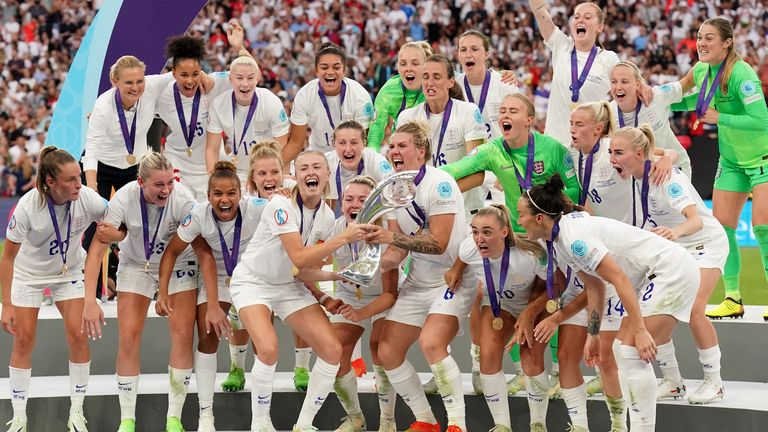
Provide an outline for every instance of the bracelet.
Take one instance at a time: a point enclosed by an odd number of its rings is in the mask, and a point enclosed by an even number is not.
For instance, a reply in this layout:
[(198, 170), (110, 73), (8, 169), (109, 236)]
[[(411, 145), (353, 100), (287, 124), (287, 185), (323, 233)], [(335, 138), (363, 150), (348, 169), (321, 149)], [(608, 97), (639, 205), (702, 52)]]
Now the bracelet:
[(324, 302), (326, 300), (332, 297), (328, 296), (330, 295), (324, 294), (323, 295), (318, 301), (318, 303), (322, 305)]

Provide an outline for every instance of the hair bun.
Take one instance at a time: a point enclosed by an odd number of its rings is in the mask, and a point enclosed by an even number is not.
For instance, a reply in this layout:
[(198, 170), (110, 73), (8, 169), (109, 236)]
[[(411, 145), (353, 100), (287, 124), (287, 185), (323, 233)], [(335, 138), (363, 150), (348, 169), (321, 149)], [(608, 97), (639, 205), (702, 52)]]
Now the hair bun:
[(544, 185), (544, 189), (548, 194), (553, 195), (560, 193), (564, 189), (565, 185), (559, 173), (555, 173), (548, 179)]
[(236, 165), (229, 161), (217, 161), (213, 168), (213, 171), (231, 171), (236, 173), (237, 171)]

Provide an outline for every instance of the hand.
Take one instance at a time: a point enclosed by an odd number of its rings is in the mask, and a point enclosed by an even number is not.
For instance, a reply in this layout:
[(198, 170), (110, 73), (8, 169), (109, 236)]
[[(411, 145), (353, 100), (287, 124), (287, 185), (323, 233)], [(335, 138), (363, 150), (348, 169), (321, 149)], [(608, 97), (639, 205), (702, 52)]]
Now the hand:
[(719, 116), (719, 112), (714, 109), (715, 108), (709, 107), (705, 113), (701, 118), (700, 120), (705, 123), (717, 125), (718, 124)]
[(534, 329), (534, 337), (537, 342), (542, 343), (548, 343), (549, 341), (557, 330), (561, 322), (560, 318), (562, 314), (558, 311), (552, 315), (543, 320), (536, 325)]
[(672, 241), (676, 241), (679, 236), (678, 236), (674, 230), (669, 228), (665, 226), (658, 226), (651, 229), (651, 233), (652, 232), (668, 240)]
[(15, 309), (11, 304), (7, 304), (2, 306), (2, 314), (0, 318), (0, 323), (2, 323), (3, 330), (9, 334), (13, 336), (15, 335), (16, 319), (15, 314)]
[(364, 224), (360, 227), (364, 227), (367, 232), (362, 239), (369, 243), (387, 244), (391, 244), (394, 240), (393, 233), (380, 226), (371, 224)]
[(504, 187), (502, 183), (497, 179), (494, 183), (494, 187), (500, 191), (504, 192)]
[(649, 106), (652, 102), (654, 97), (653, 93), (653, 89), (645, 83), (641, 83), (638, 92), (638, 98), (642, 101), (644, 105)]
[(462, 280), (462, 274), (457, 268), (451, 267), (444, 275), (444, 279), (448, 287), (451, 292), (455, 293), (460, 284)]
[(598, 366), (600, 359), (600, 340), (599, 335), (588, 335), (585, 343), (584, 350), (584, 360), (587, 365), (591, 367)]
[(345, 305), (345, 304), (342, 300), (331, 297), (329, 297), (321, 304), (325, 309), (332, 314), (338, 314), (341, 307)]
[(81, 327), (81, 333), (85, 333), (87, 337), (89, 337), (95, 340), (102, 337), (101, 327), (100, 325), (106, 326), (106, 323), (102, 309), (98, 304), (95, 298), (85, 299)]
[(511, 85), (518, 86), (518, 81), (516, 76), (514, 72), (509, 70), (502, 70), (501, 72), (500, 70), (501, 78), (501, 82), (505, 84), (509, 84)]
[(157, 300), (155, 304), (155, 309), (157, 314), (162, 317), (167, 317), (171, 315), (173, 311), (173, 309), (170, 304), (169, 298), (167, 294), (159, 290)]
[(338, 313), (345, 317), (347, 319), (354, 322), (360, 322), (359, 312), (354, 308), (351, 305), (345, 304), (338, 309)]
[(282, 187), (277, 189), (276, 189), (274, 193), (270, 196), (270, 200), (272, 196), (281, 195), (287, 198), (291, 197), (292, 190), (289, 188)]
[(352, 243), (363, 239), (368, 231), (366, 227), (370, 225), (361, 224), (353, 223), (349, 224), (342, 234), (343, 238), (346, 243)]
[(521, 314), (515, 324), (515, 333), (512, 340), (516, 340), (520, 346), (528, 345), (531, 348), (535, 340), (533, 336), (534, 330), (534, 320), (525, 316), (524, 314)]
[(657, 352), (657, 347), (651, 335), (646, 329), (642, 329), (636, 333), (635, 338), (635, 345), (639, 353), (641, 359), (648, 363), (649, 363), (655, 360)]
[(228, 42), (231, 47), (239, 51), (244, 48), (244, 32), (243, 28), (237, 20), (231, 19), (228, 23), (226, 31)]
[(98, 240), (103, 243), (108, 244), (115, 242), (121, 241), (124, 237), (124, 233), (120, 231), (120, 230), (105, 222), (99, 221), (101, 222), (97, 222), (96, 232), (95, 233)]
[(667, 181), (671, 176), (673, 165), (672, 161), (668, 156), (663, 156), (653, 163), (651, 168), (649, 174), (652, 180), (655, 185), (660, 185)]
[(219, 340), (228, 338), (232, 331), (228, 315), (217, 305), (209, 305), (207, 309), (205, 318), (206, 324), (206, 333), (210, 334), (212, 327)]

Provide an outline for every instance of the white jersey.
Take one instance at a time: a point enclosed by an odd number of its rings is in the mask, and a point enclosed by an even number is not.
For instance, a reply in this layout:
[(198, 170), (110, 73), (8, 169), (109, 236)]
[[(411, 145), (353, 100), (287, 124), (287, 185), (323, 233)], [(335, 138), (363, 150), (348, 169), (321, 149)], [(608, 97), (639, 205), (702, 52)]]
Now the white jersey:
[(626, 127), (636, 127), (643, 124), (651, 125), (656, 142), (656, 147), (673, 150), (680, 154), (677, 164), (690, 179), (691, 177), (691, 166), (690, 159), (686, 151), (680, 143), (670, 126), (671, 104), (680, 102), (683, 96), (681, 84), (677, 81), (669, 84), (653, 87), (654, 98), (649, 107), (642, 103), (636, 119), (635, 111), (624, 113), (619, 111), (615, 100), (610, 102), (613, 115), (617, 115), (617, 125), (620, 125), (618, 116), (622, 117)]
[[(364, 241), (357, 242), (348, 244), (336, 250), (333, 255), (336, 268), (340, 270), (345, 268), (351, 264), (366, 246)], [(383, 291), (382, 287), (380, 266), (373, 277), (370, 285), (366, 286), (360, 286), (360, 291), (363, 297), (372, 297), (380, 295)], [(336, 293), (343, 291), (349, 293), (353, 296), (357, 293), (357, 286), (349, 282), (343, 280), (334, 282)], [(348, 225), (344, 215), (335, 220), (332, 232), (330, 237), (335, 237), (344, 232)], [(386, 245), (382, 245), (382, 254), (386, 249)]]
[[(135, 180), (118, 190), (110, 201), (109, 210), (104, 218), (105, 222), (115, 227), (126, 226), (127, 230), (127, 237), (119, 243), (120, 253), (120, 267), (126, 266), (144, 269), (147, 262), (145, 254), (142, 215), (140, 201), (140, 194), (144, 192)], [(148, 224), (147, 231), (151, 254), (149, 258), (149, 272), (157, 273), (161, 257), (167, 244), (176, 232), (179, 225), (190, 212), (196, 203), (190, 191), (182, 185), (176, 184), (168, 199), (160, 219), (160, 207), (146, 202)], [(194, 251), (188, 247), (178, 258), (177, 265), (181, 266), (186, 261), (194, 261)]]
[[(128, 154), (117, 110), (115, 98), (115, 88), (111, 88), (103, 93), (97, 98), (88, 121), (88, 128), (85, 146), (85, 154), (82, 159), (83, 170), (97, 170), (99, 162), (120, 169), (125, 169), (131, 166), (126, 159)], [(135, 117), (136, 121), (133, 155), (138, 163), (144, 154), (151, 151), (147, 143), (147, 134), (154, 118), (156, 101), (162, 90), (174, 78), (170, 72), (162, 75), (149, 75), (145, 77), (145, 89), (137, 104), (133, 107), (124, 111), (129, 134)]]
[[(231, 250), (234, 245), (234, 235), (236, 219), (224, 222), (214, 220), (212, 207), (209, 201), (195, 206), (183, 220), (177, 231), (179, 238), (187, 243), (191, 243), (200, 235), (210, 247), (217, 264), (217, 272), (219, 276), (227, 275), (222, 249), (220, 234), (224, 237), (227, 247)], [(242, 219), (241, 224), (239, 251), (237, 262), (242, 258), (253, 235), (261, 219), (262, 212), (269, 201), (265, 199), (253, 197), (240, 199), (238, 208)]]
[[(449, 174), (441, 170), (430, 166), (426, 166), (426, 173), (422, 180), (417, 187), (413, 205), (393, 211), (386, 216), (390, 220), (395, 220), (403, 233), (407, 235), (415, 235), (421, 228), (423, 233), (429, 233), (429, 217), (444, 214), (453, 214), (455, 217), (449, 242), (445, 252), (440, 255), (410, 252), (411, 258), (411, 266), (405, 282), (424, 289), (430, 289), (446, 285), (442, 276), (453, 264), (458, 256), (460, 243), (467, 236), (468, 228), (465, 215), (463, 211), (464, 201), (457, 184)], [(426, 217), (426, 221), (422, 221), (416, 210), (416, 205)]]
[(273, 285), (294, 284), (292, 273), (293, 265), (280, 240), (280, 235), (295, 232), (301, 233), (302, 243), (306, 246), (311, 246), (329, 239), (333, 228), (334, 220), (334, 213), (322, 200), (319, 208), (314, 210), (305, 208), (301, 211), (297, 203), (290, 199), (280, 195), (273, 195), (264, 209), (262, 215), (261, 220), (239, 265), (245, 267), (255, 279), (262, 283)]
[[(206, 134), (208, 127), (210, 107), (216, 97), (227, 90), (231, 90), (231, 86), (226, 73), (215, 73), (210, 75), (214, 81), (213, 89), (207, 93), (201, 93), (197, 117), (191, 145), (188, 147), (185, 136), (189, 129), (192, 115), (194, 97), (187, 97), (179, 93), (186, 132), (180, 122), (174, 94), (175, 81), (168, 83), (164, 88), (157, 101), (155, 110), (157, 115), (169, 126), (170, 133), (166, 138), (163, 152), (172, 164), (178, 175), (180, 182), (196, 193), (205, 191), (198, 191), (197, 189), (208, 182), (208, 174), (205, 161), (205, 154)], [(188, 148), (192, 153), (188, 154)]]
[[(249, 164), (249, 149), (262, 140), (271, 140), (288, 134), (290, 127), (287, 115), (279, 98), (267, 89), (256, 87), (253, 96), (259, 99), (247, 131), (243, 135), (243, 129), (250, 106), (235, 104), (235, 109), (233, 114), (233, 90), (226, 91), (214, 99), (210, 111), (208, 127), (208, 132), (216, 134), (225, 133), (232, 141), (233, 151), (232, 156), (237, 156), (237, 171), (242, 183), (246, 181)], [(235, 138), (238, 142), (234, 142)]]
[[(702, 229), (690, 235), (680, 237), (675, 241), (694, 253), (696, 248), (705, 245), (711, 245), (725, 236), (724, 229), (704, 203), (700, 196), (692, 185), (690, 179), (676, 166), (672, 171), (670, 179), (658, 186), (649, 181), (648, 200), (648, 223), (643, 227), (649, 230), (656, 226), (663, 226), (673, 228), (683, 223), (686, 219), (682, 212), (687, 206), (694, 205), (698, 215), (702, 220), (703, 225)], [(635, 197), (638, 203), (636, 207), (641, 208), (641, 182), (636, 182)]]
[[(545, 45), (552, 51), (552, 60), (553, 78), (546, 119), (545, 134), (552, 136), (562, 143), (566, 144), (570, 142), (570, 134), (569, 121), (572, 110), (580, 103), (608, 100), (610, 88), (609, 73), (620, 60), (614, 51), (600, 49), (585, 81), (579, 92), (579, 98), (577, 102), (572, 102), (571, 83), (571, 53), (575, 45), (574, 40), (556, 27), (549, 39), (545, 41)], [(589, 56), (589, 52), (577, 52), (578, 75), (579, 77)]]
[[(502, 83), (502, 78), (500, 73), (490, 69), (490, 83), (485, 103), (485, 105), (481, 108), (481, 112), (487, 134), (486, 139), (490, 140), (502, 135), (501, 129), (498, 124), (500, 106), (504, 98), (509, 95), (519, 93), (518, 86)], [(475, 86), (465, 83), (465, 73), (458, 73), (455, 78), (456, 82), (460, 85), (466, 101), (471, 101), (467, 91), (471, 92), (473, 103), (480, 108), (480, 103), (482, 91), (482, 85)]]
[[(335, 150), (325, 153), (331, 172), (330, 178), (331, 186), (330, 199), (339, 200), (340, 191), (342, 195), (346, 185), (350, 180), (358, 175), (363, 175), (370, 176), (378, 183), (393, 174), (393, 169), (391, 165), (384, 156), (373, 150), (366, 147), (363, 151), (361, 161), (362, 165), (362, 169), (358, 174), (358, 170), (347, 170), (342, 167), (339, 162), (339, 158)], [(337, 175), (339, 180), (337, 182)]]
[(347, 84), (343, 102), (340, 95), (325, 97), (331, 118), (330, 121), (319, 94), (319, 79), (316, 78), (304, 85), (295, 96), (290, 120), (292, 124), (299, 126), (308, 125), (311, 130), (308, 148), (325, 152), (333, 150), (333, 136), (334, 128), (344, 121), (353, 120), (361, 124), (365, 130), (373, 120), (375, 113), (370, 95), (357, 81), (349, 78), (343, 78), (343, 83)]
[[(65, 282), (76, 278), (82, 280), (82, 272), (86, 254), (81, 244), (82, 233), (94, 222), (102, 219), (107, 210), (108, 203), (90, 188), (82, 187), (78, 199), (70, 204), (54, 205), (55, 213), (61, 237), (61, 244), (57, 239), (50, 214), (46, 203), (40, 204), (40, 195), (37, 189), (30, 190), (19, 200), (10, 219), (6, 232), (6, 239), (21, 245), (14, 263), (14, 280), (32, 284)], [(66, 255), (67, 274), (63, 273), (62, 247)], [(71, 217), (69, 241), (67, 243), (67, 228)]]
[[(597, 150), (593, 157), (591, 174), (587, 196), (591, 207), (596, 215), (609, 218), (631, 224), (633, 223), (632, 204), (632, 184), (631, 179), (622, 179), (612, 165), (610, 161), (610, 138), (601, 138)], [(577, 153), (574, 160), (580, 185), (583, 189), (586, 180), (585, 173), (589, 156)]]
[[(591, 215), (585, 212), (574, 212), (561, 217), (559, 224), (560, 230), (554, 244), (558, 264), (572, 267), (575, 272), (582, 271), (599, 278), (596, 269), (606, 255), (610, 255), (629, 279), (636, 291), (643, 287), (658, 267), (669, 270), (670, 264), (678, 260), (680, 256), (689, 254), (680, 245), (649, 232), (615, 220)], [(687, 272), (692, 269), (678, 268), (682, 272)]]

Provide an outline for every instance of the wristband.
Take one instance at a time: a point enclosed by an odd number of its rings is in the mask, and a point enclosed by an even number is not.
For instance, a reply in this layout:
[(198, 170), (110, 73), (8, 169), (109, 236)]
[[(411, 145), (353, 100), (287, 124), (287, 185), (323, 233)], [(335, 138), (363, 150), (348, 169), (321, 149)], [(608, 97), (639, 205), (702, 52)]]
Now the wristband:
[(330, 296), (326, 294), (322, 294), (324, 295), (318, 300), (318, 303), (322, 305), (324, 301), (330, 298)]

